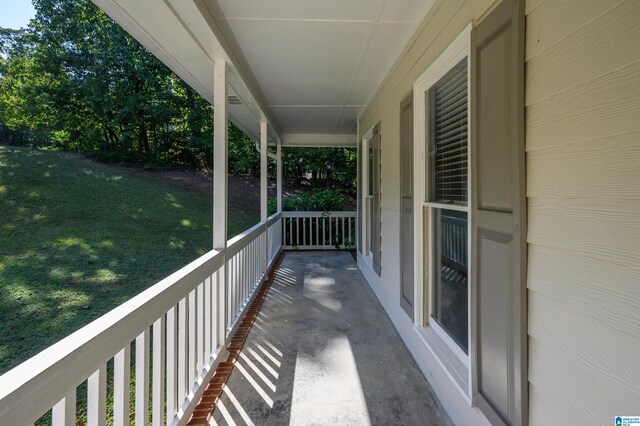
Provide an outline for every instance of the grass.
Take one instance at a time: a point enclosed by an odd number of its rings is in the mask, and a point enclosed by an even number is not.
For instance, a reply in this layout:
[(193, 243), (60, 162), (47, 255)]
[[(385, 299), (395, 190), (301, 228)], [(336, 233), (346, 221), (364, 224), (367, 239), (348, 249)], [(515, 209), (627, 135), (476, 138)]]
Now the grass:
[[(211, 247), (212, 199), (185, 183), (164, 179), (162, 175), (116, 166), (95, 163), (80, 157), (55, 152), (0, 146), (0, 375), (96, 318), (208, 251)], [(257, 222), (255, 194), (235, 194), (230, 200), (229, 231), (232, 236)]]

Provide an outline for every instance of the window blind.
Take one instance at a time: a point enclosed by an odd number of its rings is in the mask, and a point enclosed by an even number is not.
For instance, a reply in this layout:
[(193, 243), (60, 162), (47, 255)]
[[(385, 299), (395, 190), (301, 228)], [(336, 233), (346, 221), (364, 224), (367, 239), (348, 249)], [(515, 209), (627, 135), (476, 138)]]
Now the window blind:
[(465, 58), (440, 79), (428, 92), (429, 100), (430, 129), (431, 137), (430, 149), (432, 170), (431, 200), (437, 202), (459, 204), (467, 204), (468, 157), (467, 152), (468, 130), (467, 101), (467, 61)]

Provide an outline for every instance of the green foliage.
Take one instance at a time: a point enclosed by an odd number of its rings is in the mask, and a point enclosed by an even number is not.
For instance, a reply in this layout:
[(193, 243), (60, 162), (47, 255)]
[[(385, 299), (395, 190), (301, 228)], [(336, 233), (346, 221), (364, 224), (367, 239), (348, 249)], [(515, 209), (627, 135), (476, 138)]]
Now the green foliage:
[(326, 188), (331, 189), (338, 189), (351, 197), (355, 197), (357, 170), (357, 150), (348, 148), (283, 148), (283, 164), (284, 178), (295, 185), (306, 185), (314, 189)]
[[(349, 198), (337, 190), (327, 189), (297, 193), (291, 196), (283, 197), (283, 211), (344, 211), (350, 209), (350, 205)], [(268, 210), (270, 215), (276, 212), (277, 202), (275, 198), (268, 199)]]
[[(165, 164), (197, 168), (210, 167), (212, 160), (212, 109), (209, 104), (88, 0), (35, 0), (36, 16), (25, 30), (0, 32), (0, 48), (6, 58), (0, 66), (0, 120), (10, 131), (22, 128), (47, 131), (50, 136), (47, 144), (60, 149), (84, 152), (101, 160), (145, 164)], [(29, 146), (38, 145), (31, 137), (20, 141)]]
[[(212, 106), (88, 0), (34, 0), (36, 15), (27, 28), (20, 30), (0, 29), (0, 143), (75, 151), (105, 162), (136, 164), (149, 168), (184, 168), (203, 169), (212, 167)], [(338, 148), (284, 148), (283, 153), (284, 178), (295, 187), (318, 189), (339, 189), (348, 196), (354, 197), (357, 166), (355, 150)], [(233, 124), (229, 124), (229, 172), (235, 175), (259, 175), (259, 155), (252, 140)], [(272, 160), (269, 166), (270, 177), (275, 178), (275, 166)]]
[(229, 123), (228, 133), (229, 137), (228, 150), (228, 161), (229, 173), (233, 175), (248, 175), (259, 176), (260, 166), (260, 155), (255, 146), (255, 142), (234, 125)]

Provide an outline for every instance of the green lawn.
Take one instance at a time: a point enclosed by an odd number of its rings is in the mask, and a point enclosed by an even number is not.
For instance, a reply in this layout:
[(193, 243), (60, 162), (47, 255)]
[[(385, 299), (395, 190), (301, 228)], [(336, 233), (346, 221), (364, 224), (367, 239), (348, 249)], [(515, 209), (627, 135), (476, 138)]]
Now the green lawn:
[[(211, 246), (212, 198), (184, 183), (173, 181), (158, 174), (133, 169), (95, 163), (82, 158), (55, 152), (0, 146), (0, 375), (4, 372), (113, 308), (144, 289), (208, 251)], [(230, 234), (234, 234), (256, 223), (254, 194), (235, 194), (230, 206), (229, 222)]]

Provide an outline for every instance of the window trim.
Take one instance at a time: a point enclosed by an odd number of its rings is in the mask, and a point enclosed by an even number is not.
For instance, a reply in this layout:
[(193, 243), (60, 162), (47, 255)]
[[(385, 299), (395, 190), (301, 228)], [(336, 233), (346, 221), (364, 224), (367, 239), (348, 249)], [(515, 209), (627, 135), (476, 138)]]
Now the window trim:
[[(466, 369), (466, 397), (470, 398), (472, 394), (471, 373), (472, 329), (471, 318), (473, 276), (471, 272), (473, 268), (471, 238), (473, 227), (472, 205), (474, 201), (472, 187), (472, 153), (470, 140), (467, 145), (468, 159), (467, 206), (434, 202), (427, 200), (427, 179), (429, 175), (426, 149), (427, 125), (427, 109), (425, 93), (456, 65), (463, 60), (467, 59), (468, 103), (468, 139), (471, 135), (471, 34), (472, 24), (470, 23), (439, 56), (414, 83), (414, 194), (414, 210), (416, 214), (414, 220), (415, 235), (414, 246), (415, 259), (422, 260), (414, 263), (414, 300), (422, 302), (414, 304), (414, 325), (420, 329), (433, 331), (433, 335), (451, 351), (447, 354), (440, 352), (445, 357), (454, 356), (456, 359), (446, 359), (443, 365), (462, 364)], [(468, 335), (469, 355), (465, 353), (442, 328), (436, 321), (429, 321), (434, 309), (434, 250), (432, 242), (435, 230), (433, 213), (435, 209), (447, 209), (467, 212), (468, 224), (467, 230), (468, 252)], [(429, 217), (425, 221), (425, 213)]]
[[(369, 174), (371, 172), (369, 165), (369, 146), (373, 141), (375, 124), (363, 135), (361, 142), (363, 155), (361, 159), (362, 175), (361, 181), (362, 189), (361, 202), (363, 207), (362, 224), (361, 230), (362, 234), (363, 247), (362, 256), (368, 265), (373, 269), (373, 246), (371, 240), (371, 224), (372, 216), (368, 211), (368, 200), (373, 205), (373, 189), (369, 187)], [(368, 194), (371, 189), (371, 195)]]

